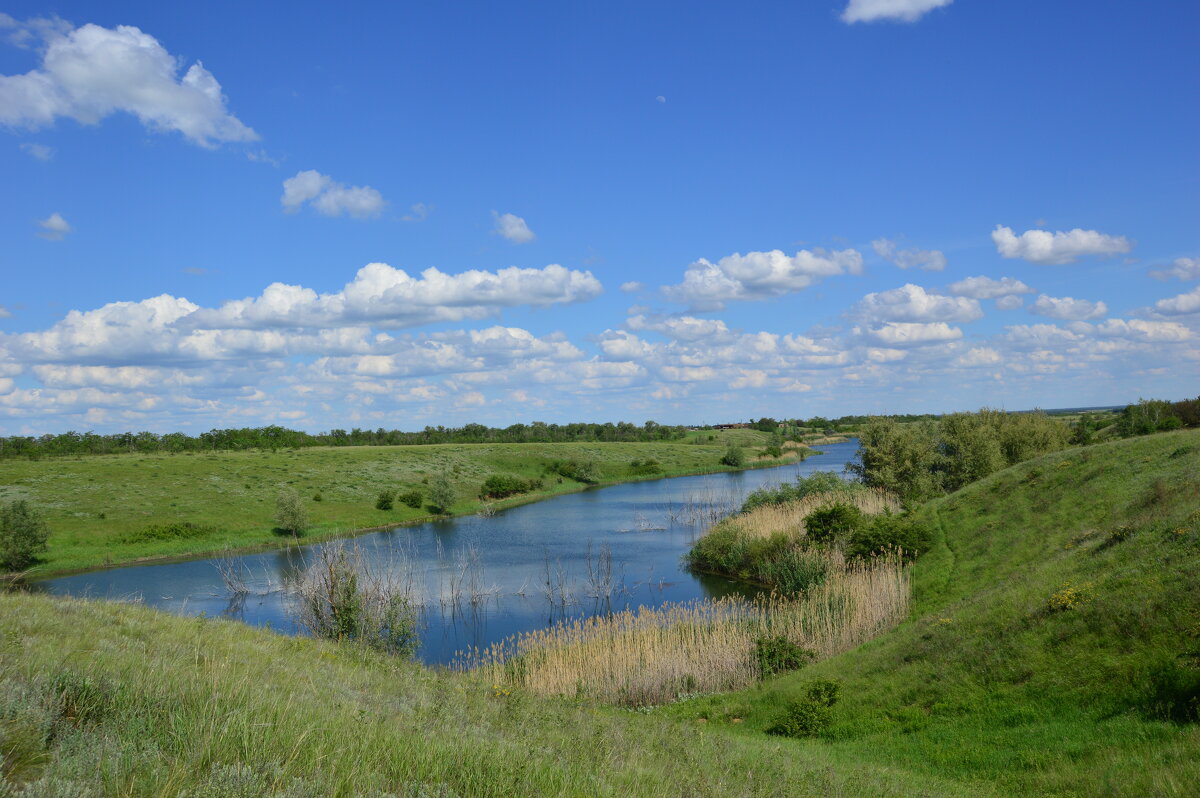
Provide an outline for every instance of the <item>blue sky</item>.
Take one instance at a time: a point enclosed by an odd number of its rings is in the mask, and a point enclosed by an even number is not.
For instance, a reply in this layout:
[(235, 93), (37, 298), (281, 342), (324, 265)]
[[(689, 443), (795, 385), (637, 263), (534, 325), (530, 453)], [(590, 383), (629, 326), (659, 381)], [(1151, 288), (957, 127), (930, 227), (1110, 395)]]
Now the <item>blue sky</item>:
[(542, 3), (327, 7), (314, 4), (8, 3), (0, 18), (0, 434), (281, 424), (308, 429), (575, 420), (714, 422), (756, 417), (1096, 405), (1200, 393), (1200, 227), (1198, 125), (1200, 8), (1193, 2), (982, 2), (978, 0), (838, 0), (828, 3)]

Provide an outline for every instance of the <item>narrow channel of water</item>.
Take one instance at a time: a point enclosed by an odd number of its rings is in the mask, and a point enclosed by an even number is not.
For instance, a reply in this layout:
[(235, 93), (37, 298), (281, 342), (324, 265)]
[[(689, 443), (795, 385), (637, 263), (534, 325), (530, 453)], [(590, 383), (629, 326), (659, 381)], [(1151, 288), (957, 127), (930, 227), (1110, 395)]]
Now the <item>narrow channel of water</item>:
[[(725, 579), (693, 574), (683, 568), (681, 558), (715, 515), (735, 510), (747, 493), (763, 485), (783, 483), (817, 470), (840, 471), (856, 457), (857, 440), (826, 446), (803, 462), (774, 468), (631, 483), (570, 494), (506, 510), (489, 517), (468, 516), (365, 535), (352, 540), (375, 566), (400, 571), (413, 581), (413, 594), (422, 606), (422, 641), (417, 657), (429, 664), (447, 664), (459, 650), (486, 646), (515, 633), (540, 628), (567, 617), (734, 594), (753, 595), (754, 589)], [(288, 633), (298, 632), (290, 612), (288, 586), (294, 584), (324, 543), (238, 556), (235, 565), (247, 577), (252, 593), (240, 601), (232, 600), (213, 559), (109, 569), (36, 582), (30, 587), (54, 594), (138, 601), (175, 614), (225, 616)], [(611, 580), (604, 579), (611, 558)]]

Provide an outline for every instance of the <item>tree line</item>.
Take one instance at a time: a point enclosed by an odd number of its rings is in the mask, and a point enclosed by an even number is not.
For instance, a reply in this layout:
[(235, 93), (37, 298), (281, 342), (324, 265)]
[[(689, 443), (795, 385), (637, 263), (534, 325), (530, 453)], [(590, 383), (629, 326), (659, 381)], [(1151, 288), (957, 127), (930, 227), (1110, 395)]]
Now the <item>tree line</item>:
[(383, 446), (467, 443), (649, 442), (679, 440), (687, 434), (685, 428), (649, 422), (639, 426), (628, 422), (551, 424), (540, 422), (520, 423), (501, 428), (469, 423), (461, 427), (429, 426), (418, 432), (394, 430), (335, 429), (314, 434), (274, 425), (254, 428), (214, 429), (194, 436), (181, 432), (161, 434), (146, 431), (109, 434), (71, 431), (55, 435), (0, 437), (0, 458), (11, 458), (95, 454), (144, 453), (172, 453), (255, 449), (270, 450), (324, 446)]

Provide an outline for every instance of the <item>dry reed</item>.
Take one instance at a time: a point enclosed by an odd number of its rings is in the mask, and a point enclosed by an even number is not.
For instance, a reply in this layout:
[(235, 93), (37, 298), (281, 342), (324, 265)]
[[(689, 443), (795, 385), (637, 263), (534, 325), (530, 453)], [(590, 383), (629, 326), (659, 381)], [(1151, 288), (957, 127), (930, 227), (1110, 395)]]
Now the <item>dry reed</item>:
[(842, 566), (797, 600), (773, 596), (752, 602), (734, 598), (669, 605), (563, 622), (546, 629), (520, 634), (487, 648), (460, 655), (456, 668), (476, 671), (494, 683), (518, 687), (537, 694), (586, 697), (627, 706), (651, 706), (675, 700), (683, 695), (740, 689), (754, 683), (760, 676), (755, 657), (755, 641), (764, 636), (782, 636), (823, 658), (854, 647), (899, 622), (908, 612), (910, 590), (908, 573), (896, 558), (849, 566)]
[(814, 510), (833, 503), (852, 504), (868, 515), (900, 512), (901, 502), (893, 495), (878, 488), (814, 493), (794, 502), (761, 505), (747, 512), (724, 519), (721, 524), (749, 538), (766, 538), (780, 531), (804, 533), (804, 519)]

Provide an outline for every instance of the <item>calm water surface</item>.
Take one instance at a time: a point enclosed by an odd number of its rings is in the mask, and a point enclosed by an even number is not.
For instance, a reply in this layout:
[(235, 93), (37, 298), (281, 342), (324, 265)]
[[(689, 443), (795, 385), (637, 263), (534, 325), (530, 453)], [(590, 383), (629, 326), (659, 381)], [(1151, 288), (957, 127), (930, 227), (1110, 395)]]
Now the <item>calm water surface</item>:
[[(828, 445), (802, 463), (767, 469), (631, 483), (570, 494), (504, 511), (490, 517), (468, 516), (360, 536), (352, 540), (374, 568), (395, 571), (410, 583), (414, 600), (421, 605), (422, 638), (418, 658), (430, 664), (451, 662), (458, 651), (478, 647), (570, 617), (733, 594), (751, 595), (755, 589), (724, 579), (688, 573), (680, 559), (715, 516), (736, 508), (750, 491), (820, 470), (841, 472), (856, 456), (857, 440), (845, 443)], [(117, 568), (34, 582), (32, 588), (54, 594), (133, 600), (180, 615), (225, 616), (288, 633), (297, 633), (289, 590), (326, 543), (238, 556), (234, 562), (252, 590), (244, 600), (234, 600), (220, 576), (217, 559)]]

